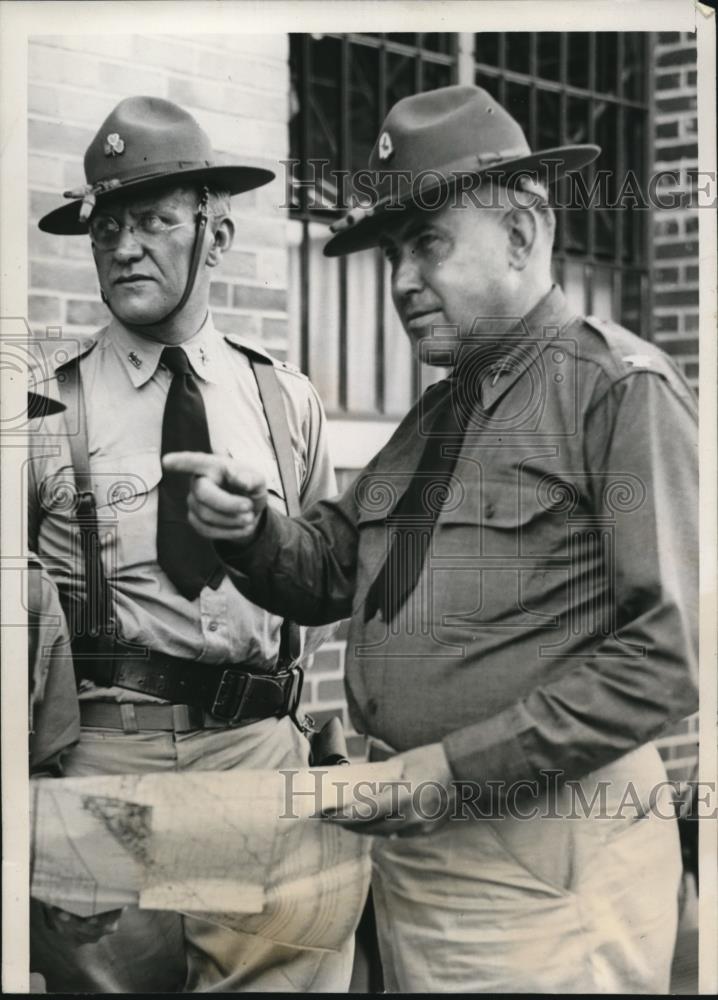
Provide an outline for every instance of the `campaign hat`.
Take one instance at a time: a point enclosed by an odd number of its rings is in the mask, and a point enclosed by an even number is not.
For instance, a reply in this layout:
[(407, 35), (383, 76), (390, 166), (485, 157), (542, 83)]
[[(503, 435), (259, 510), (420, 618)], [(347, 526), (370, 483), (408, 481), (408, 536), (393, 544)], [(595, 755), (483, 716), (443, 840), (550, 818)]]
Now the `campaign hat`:
[(470, 175), (479, 183), (484, 175), (508, 186), (521, 177), (532, 176), (551, 183), (570, 171), (583, 167), (599, 155), (600, 147), (589, 144), (573, 144), (532, 151), (520, 124), (487, 90), (471, 85), (454, 85), (409, 96), (397, 102), (387, 114), (369, 158), (368, 171), (377, 181), (368, 205), (357, 205), (331, 227), (334, 234), (323, 250), (330, 258), (375, 246), (389, 219), (399, 217), (398, 208), (434, 203), (441, 189), (455, 189), (459, 177)]
[(83, 156), (86, 185), (63, 194), (71, 201), (45, 215), (39, 222), (39, 228), (45, 232), (66, 235), (87, 234), (87, 223), (95, 204), (118, 192), (135, 191), (172, 180), (179, 185), (202, 185), (234, 195), (262, 186), (272, 180), (276, 174), (267, 169), (236, 163), (220, 163), (208, 136), (191, 114), (174, 103), (158, 97), (134, 96), (122, 100), (105, 119)]

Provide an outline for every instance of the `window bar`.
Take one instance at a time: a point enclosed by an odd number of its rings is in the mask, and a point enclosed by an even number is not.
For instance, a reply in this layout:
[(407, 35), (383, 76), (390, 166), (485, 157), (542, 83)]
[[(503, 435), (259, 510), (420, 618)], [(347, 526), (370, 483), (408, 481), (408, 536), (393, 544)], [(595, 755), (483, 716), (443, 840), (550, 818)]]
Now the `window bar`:
[[(562, 32), (559, 39), (559, 77), (561, 86), (560, 95), (560, 145), (567, 144), (568, 96), (566, 88), (568, 72), (568, 33)], [(558, 245), (561, 250), (565, 252), (567, 237), (567, 213), (571, 208), (565, 208), (558, 213)], [(563, 260), (561, 266), (561, 283), (563, 283)], [(568, 186), (564, 185), (564, 192)]]
[(452, 84), (471, 84), (475, 82), (475, 59), (474, 44), (475, 36), (473, 32), (455, 33), (450, 34), (450, 49), (449, 54), (452, 58), (450, 79)]
[(529, 36), (529, 66), (532, 79), (529, 92), (529, 145), (534, 151), (537, 147), (537, 117), (538, 95), (537, 83), (538, 73), (538, 36), (536, 32), (531, 32)]
[[(340, 411), (346, 411), (348, 407), (348, 347), (347, 308), (348, 304), (347, 255), (339, 257), (339, 352), (338, 403)], [(349, 72), (350, 46), (347, 36), (343, 36), (341, 42), (340, 66), (339, 107), (340, 134), (339, 139), (339, 159), (340, 169), (349, 169), (350, 138), (349, 131), (349, 119), (350, 89)]]
[[(625, 65), (625, 34), (619, 31), (617, 45), (616, 74), (616, 89), (618, 100), (616, 119), (616, 169), (617, 175), (614, 186), (616, 195), (625, 179), (625, 169), (626, 165), (624, 143), (626, 110), (623, 102), (624, 90), (623, 81)], [(623, 255), (624, 211), (617, 206), (613, 209), (614, 221), (614, 260), (620, 265)]]
[[(385, 278), (385, 268), (383, 252), (375, 250), (377, 282), (377, 293), (375, 306), (376, 348), (375, 387), (375, 406), (379, 413), (386, 413), (386, 396), (385, 345), (386, 335), (384, 319), (385, 310), (384, 306), (387, 293)], [(378, 54), (378, 120), (376, 124), (377, 135), (386, 114), (386, 86), (387, 70), (386, 47), (382, 44)]]
[[(310, 247), (309, 224), (307, 217), (307, 193), (304, 185), (300, 185), (299, 200), (300, 211), (302, 215), (302, 239), (300, 247), (300, 279), (302, 284), (300, 326), (300, 368), (311, 377), (310, 364), (310, 296), (311, 292), (310, 275)], [(303, 36), (300, 51), (301, 106), (300, 117), (300, 168), (306, 165), (310, 145), (311, 95), (311, 36), (307, 34)]]
[(651, 293), (649, 275), (645, 270), (641, 269), (639, 273), (639, 301), (638, 305), (640, 330), (638, 331), (639, 335), (651, 340), (652, 325), (648, 320), (647, 312), (645, 304), (649, 302)]
[[(642, 53), (644, 68), (643, 97), (647, 104), (643, 155), (644, 159), (643, 181), (647, 178), (651, 165), (652, 138), (655, 134), (655, 72), (652, 54), (655, 50), (656, 33), (646, 33), (643, 38)], [(643, 259), (643, 268), (648, 280), (645, 284), (645, 297), (642, 288), (641, 309), (641, 335), (647, 339), (653, 339), (653, 303), (654, 243), (651, 232), (654, 220), (654, 213), (646, 208), (642, 211), (643, 221), (643, 228), (640, 252)]]
[(619, 265), (612, 269), (612, 319), (618, 322), (622, 322), (622, 269)]
[(414, 62), (414, 87), (415, 93), (420, 93), (423, 88), (423, 63), (421, 51), (419, 50), (415, 53)]
[[(590, 33), (589, 38), (589, 90), (591, 94), (588, 101), (589, 120), (588, 125), (588, 144), (595, 144), (595, 122), (596, 100), (595, 92), (597, 75), (596, 70), (597, 46), (595, 33)], [(595, 255), (595, 209), (589, 207), (587, 211), (587, 256), (592, 260)], [(594, 161), (586, 167), (587, 182), (589, 192), (593, 188), (596, 167)], [(586, 288), (586, 297), (587, 303), (591, 297)]]
[(499, 81), (499, 103), (504, 107), (506, 103), (506, 79), (505, 75), (506, 65), (506, 34), (502, 32), (499, 36), (498, 53), (498, 65), (500, 70)]
[(591, 315), (593, 311), (594, 289), (594, 264), (588, 262), (584, 264), (584, 294), (585, 312)]
[[(422, 391), (422, 364), (418, 357), (413, 367), (412, 382), (412, 393), (414, 399), (418, 399)], [(414, 76), (414, 84), (415, 92), (418, 93), (422, 91), (423, 77), (421, 56), (418, 52), (415, 59)]]

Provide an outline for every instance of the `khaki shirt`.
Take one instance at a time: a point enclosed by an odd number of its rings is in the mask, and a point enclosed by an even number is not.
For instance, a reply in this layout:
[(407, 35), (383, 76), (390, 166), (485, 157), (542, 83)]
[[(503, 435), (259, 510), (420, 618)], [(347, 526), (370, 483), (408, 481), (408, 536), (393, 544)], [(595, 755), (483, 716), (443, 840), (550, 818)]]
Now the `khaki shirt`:
[[(161, 477), (161, 435), (164, 406), (173, 374), (159, 362), (163, 345), (135, 335), (115, 319), (94, 338), (83, 338), (72, 345), (47, 343), (54, 349), (50, 367), (58, 367), (74, 353), (79, 354), (87, 417), (89, 456), (102, 543), (102, 559), (116, 605), (116, 614), (122, 637), (168, 655), (209, 663), (239, 662), (259, 671), (272, 668), (278, 651), (281, 618), (261, 610), (239, 593), (226, 576), (216, 591), (206, 586), (193, 602), (180, 595), (158, 565), (156, 543), (158, 487)], [(213, 451), (249, 461), (261, 468), (268, 481), (271, 502), (284, 511), (284, 494), (257, 385), (241, 339), (218, 334), (209, 316), (201, 330), (183, 345), (201, 387)], [(71, 503), (72, 468), (65, 421), (61, 415), (43, 419), (41, 433), (31, 436), (30, 467), (30, 544), (50, 570), (60, 590), (84, 594), (81, 551)], [(306, 377), (289, 365), (275, 362), (289, 425), (302, 507), (337, 492), (326, 442), (325, 419), (319, 399)], [(112, 689), (118, 699), (136, 701), (148, 699), (139, 693)], [(43, 392), (57, 396), (56, 371), (43, 386)], [(95, 689), (84, 681), (85, 696)]]
[(71, 659), (66, 655), (69, 641), (67, 626), (57, 590), (49, 574), (35, 559), (31, 557), (28, 568), (28, 636), (30, 763), (32, 772), (55, 773), (57, 766), (56, 756), (80, 738), (80, 722), (74, 671)]
[(478, 781), (531, 779), (542, 769), (561, 769), (566, 777), (580, 777), (648, 740), (696, 708), (698, 584), (696, 401), (679, 372), (661, 351), (618, 326), (575, 317), (556, 286), (505, 342), (481, 387), (481, 405), (462, 441), (449, 497), (441, 510), (417, 589), (393, 623), (364, 619), (362, 603), (387, 554), (393, 510), (416, 469), (443, 388), (431, 386), (382, 450), (339, 500), (320, 503), (296, 522), (269, 511), (264, 528), (251, 547), (231, 554), (237, 585), (261, 605), (312, 624), (352, 615), (345, 668), (348, 697), (355, 726), (401, 750), (441, 740), (456, 777)]

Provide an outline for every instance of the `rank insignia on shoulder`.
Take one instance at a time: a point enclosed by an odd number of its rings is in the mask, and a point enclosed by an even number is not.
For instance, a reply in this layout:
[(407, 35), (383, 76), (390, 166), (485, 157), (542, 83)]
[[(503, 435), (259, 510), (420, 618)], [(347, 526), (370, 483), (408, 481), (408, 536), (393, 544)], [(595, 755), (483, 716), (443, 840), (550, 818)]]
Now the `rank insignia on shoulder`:
[(650, 356), (641, 354), (636, 354), (632, 355), (624, 356), (623, 361), (631, 366), (635, 368), (651, 368), (653, 365), (653, 361)]
[(131, 351), (128, 355), (128, 360), (132, 363), (134, 367), (138, 369), (142, 367), (143, 362), (135, 352)]

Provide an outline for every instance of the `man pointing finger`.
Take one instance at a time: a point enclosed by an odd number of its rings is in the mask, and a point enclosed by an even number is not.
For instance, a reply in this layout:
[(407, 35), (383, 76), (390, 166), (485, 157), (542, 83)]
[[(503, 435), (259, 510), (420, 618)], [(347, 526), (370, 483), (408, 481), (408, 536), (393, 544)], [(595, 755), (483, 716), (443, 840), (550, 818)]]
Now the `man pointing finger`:
[(188, 520), (192, 527), (206, 537), (214, 540), (249, 541), (255, 532), (267, 502), (266, 482), (260, 473), (233, 460), (222, 456), (197, 452), (175, 452), (163, 457), (163, 468), (169, 472), (185, 473), (195, 477), (188, 494)]
[[(475, 788), (491, 808), (424, 829), (404, 817), (418, 835), (376, 839), (373, 890), (386, 988), (391, 992), (665, 993), (676, 931), (680, 855), (663, 764), (652, 740), (697, 707), (697, 408), (690, 388), (666, 354), (616, 324), (578, 315), (550, 276), (555, 218), (538, 178), (549, 160), (561, 173), (579, 168), (599, 154), (597, 147), (575, 146), (532, 153), (518, 124), (486, 91), (458, 85), (403, 99), (388, 114), (369, 165), (435, 181), (433, 209), (410, 195), (397, 207), (389, 192), (368, 211), (350, 213), (324, 251), (329, 257), (381, 246), (390, 267), (393, 304), (420, 359), (454, 369), (426, 391), (387, 444), (339, 499), (318, 502), (301, 519), (287, 519), (270, 507), (258, 516), (255, 479), (236, 470), (222, 473), (249, 496), (232, 541), (229, 513), (196, 480), (193, 501), (196, 529), (211, 536), (238, 589), (263, 607), (310, 625), (351, 616), (346, 655), (346, 694), (355, 728), (370, 737), (373, 756), (398, 754), (410, 779)], [(387, 832), (390, 817), (374, 812), (352, 824), (366, 833)], [(519, 788), (533, 799), (517, 810)]]

